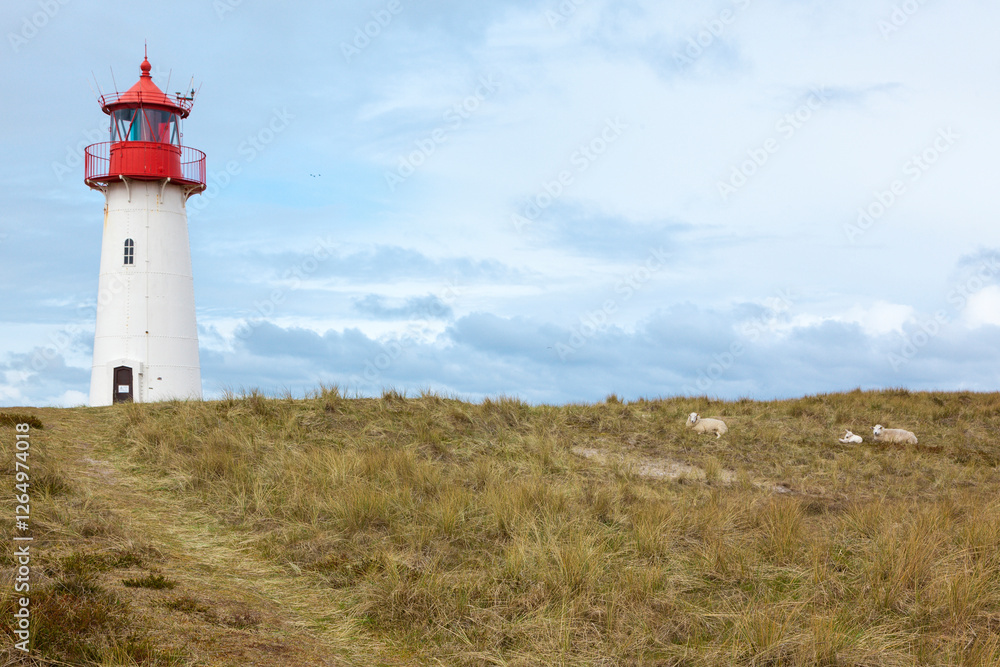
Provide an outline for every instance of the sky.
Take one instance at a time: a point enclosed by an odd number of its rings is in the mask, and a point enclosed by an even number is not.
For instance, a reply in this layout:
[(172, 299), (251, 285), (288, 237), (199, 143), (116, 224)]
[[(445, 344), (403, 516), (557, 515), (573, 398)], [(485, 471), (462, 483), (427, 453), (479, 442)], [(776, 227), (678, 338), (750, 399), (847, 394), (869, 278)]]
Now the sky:
[(154, 82), (168, 92), (198, 90), (182, 143), (207, 153), (208, 189), (187, 202), (205, 398), (254, 389), (300, 396), (333, 384), (352, 395), (429, 391), (470, 400), (502, 395), (551, 404), (678, 396), (768, 399), (861, 389), (1000, 390), (1000, 227), (997, 223), (1000, 5), (990, 0), (726, 0), (699, 2), (636, 0), (382, 0), (349, 2), (230, 0), (161, 3), (103, 2), (99, 13), (83, 0), (5, 0), (0, 9), (0, 144), (0, 405), (73, 406), (88, 402), (104, 197), (83, 184), (83, 148), (107, 139), (108, 121), (94, 97), (135, 84), (146, 44)]

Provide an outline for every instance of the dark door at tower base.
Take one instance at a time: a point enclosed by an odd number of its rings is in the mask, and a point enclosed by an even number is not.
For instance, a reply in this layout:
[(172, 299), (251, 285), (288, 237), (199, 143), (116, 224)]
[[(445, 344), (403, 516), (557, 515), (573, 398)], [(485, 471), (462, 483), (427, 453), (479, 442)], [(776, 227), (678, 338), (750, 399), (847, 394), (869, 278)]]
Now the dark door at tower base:
[(113, 403), (131, 402), (133, 399), (133, 375), (132, 368), (124, 366), (114, 368)]

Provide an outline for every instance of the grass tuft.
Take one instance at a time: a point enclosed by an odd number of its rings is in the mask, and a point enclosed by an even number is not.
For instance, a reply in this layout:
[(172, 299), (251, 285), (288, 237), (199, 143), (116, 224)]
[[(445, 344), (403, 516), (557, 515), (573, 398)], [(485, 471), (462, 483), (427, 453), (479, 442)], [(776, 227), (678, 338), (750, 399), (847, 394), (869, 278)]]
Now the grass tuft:
[(176, 586), (176, 582), (170, 580), (160, 574), (148, 574), (141, 577), (123, 579), (122, 582), (126, 587), (137, 588), (146, 588), (155, 590), (172, 589)]
[(15, 426), (22, 423), (28, 424), (31, 428), (40, 429), (44, 428), (42, 421), (36, 416), (24, 413), (0, 412), (0, 426)]

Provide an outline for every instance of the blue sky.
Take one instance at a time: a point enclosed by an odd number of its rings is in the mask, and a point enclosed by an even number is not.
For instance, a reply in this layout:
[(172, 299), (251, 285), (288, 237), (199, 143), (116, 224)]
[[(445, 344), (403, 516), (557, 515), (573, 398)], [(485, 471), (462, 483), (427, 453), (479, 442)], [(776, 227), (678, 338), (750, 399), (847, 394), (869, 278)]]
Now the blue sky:
[(184, 143), (208, 153), (209, 190), (188, 203), (205, 396), (246, 387), (302, 395), (325, 382), (370, 395), (389, 387), (412, 394), (427, 389), (471, 399), (503, 394), (552, 403), (691, 394), (764, 399), (861, 388), (1000, 389), (1000, 229), (995, 198), (999, 144), (1000, 5), (984, 0), (726, 0), (684, 3), (637, 0), (384, 1), (267, 3), (246, 0), (164, 3), (103, 2), (100, 14), (79, 0), (9, 0), (0, 8), (3, 160), (0, 190), (0, 405), (78, 405), (87, 402), (104, 200), (82, 183), (82, 147), (105, 139), (108, 124), (91, 90), (124, 90), (137, 80), (145, 40), (157, 85), (172, 93), (194, 83), (200, 92), (184, 129)]

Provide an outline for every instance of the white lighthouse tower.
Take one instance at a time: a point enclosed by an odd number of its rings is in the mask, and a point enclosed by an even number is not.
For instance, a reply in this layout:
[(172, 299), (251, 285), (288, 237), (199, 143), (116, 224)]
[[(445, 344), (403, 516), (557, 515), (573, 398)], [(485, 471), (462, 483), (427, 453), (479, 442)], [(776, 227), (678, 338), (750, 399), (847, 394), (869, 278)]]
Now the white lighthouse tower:
[(189, 115), (194, 96), (166, 95), (152, 81), (148, 59), (143, 59), (139, 81), (126, 92), (101, 96), (102, 110), (110, 116), (110, 141), (86, 148), (85, 184), (105, 194), (104, 223), (90, 397), (92, 407), (127, 401), (145, 402), (202, 397), (192, 271), (185, 203), (190, 196), (205, 189), (205, 153), (181, 145), (181, 120)]

